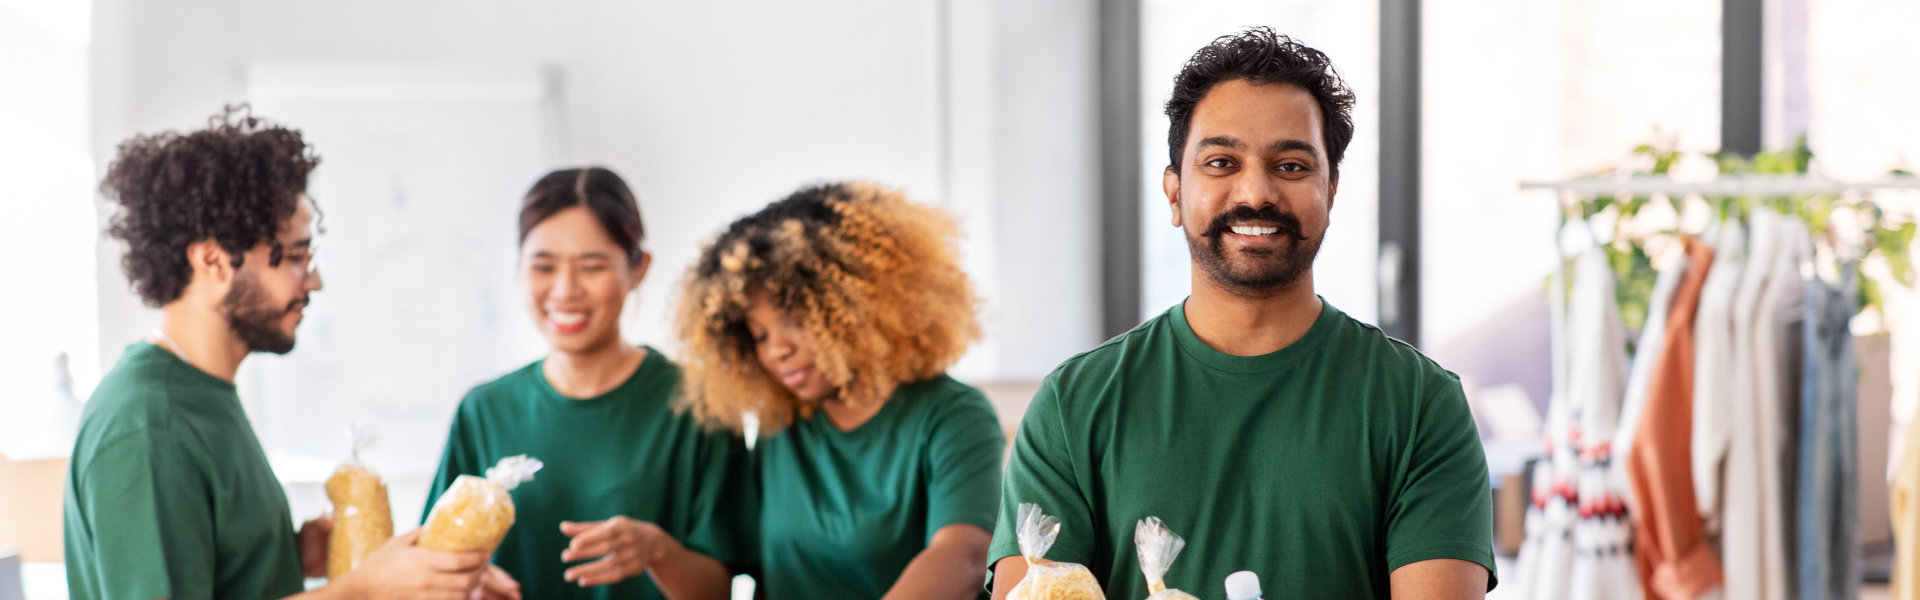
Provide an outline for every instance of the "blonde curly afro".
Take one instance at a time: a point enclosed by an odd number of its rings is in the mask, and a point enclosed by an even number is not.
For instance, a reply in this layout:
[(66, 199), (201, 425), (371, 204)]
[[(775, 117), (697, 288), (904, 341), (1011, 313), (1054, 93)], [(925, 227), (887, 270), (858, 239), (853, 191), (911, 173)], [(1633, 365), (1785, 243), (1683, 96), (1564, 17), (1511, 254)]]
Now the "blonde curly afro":
[(746, 413), (759, 417), (761, 435), (773, 435), (799, 418), (810, 418), (815, 407), (795, 397), (759, 364), (745, 315), (756, 299), (764, 298), (787, 315), (813, 342), (818, 370), (843, 398), (879, 402), (889, 398), (899, 385), (936, 376), (952, 365), (981, 334), (976, 318), (978, 300), (957, 258), (958, 229), (954, 218), (936, 208), (910, 202), (898, 190), (861, 181), (810, 186), (732, 223), (719, 238), (705, 248), (689, 272), (678, 306), (676, 329), (683, 350), (683, 387), (678, 404), (707, 426), (741, 430)]

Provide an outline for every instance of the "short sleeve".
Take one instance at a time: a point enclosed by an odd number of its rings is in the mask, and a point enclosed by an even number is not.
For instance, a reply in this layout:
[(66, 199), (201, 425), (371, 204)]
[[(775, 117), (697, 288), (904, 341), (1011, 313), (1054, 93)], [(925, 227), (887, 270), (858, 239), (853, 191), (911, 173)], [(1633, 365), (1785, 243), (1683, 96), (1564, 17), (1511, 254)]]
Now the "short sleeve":
[(179, 600), (211, 597), (216, 576), (213, 507), (208, 478), (187, 447), (164, 435), (144, 432), (108, 442), (93, 452), (91, 461), (76, 473), (75, 492), (83, 523), (96, 541), (89, 556), (68, 556), (69, 561), (90, 561), (92, 567), (81, 570), (99, 579), (95, 587), (111, 598), (168, 598)]
[(955, 524), (972, 524), (988, 532), (993, 532), (1001, 485), (1002, 463), (1006, 450), (1006, 441), (994, 409), (978, 391), (969, 388), (945, 403), (931, 423), (925, 458), (929, 504), (924, 539), (929, 543), (940, 528)]
[(1449, 377), (1420, 404), (1409, 433), (1409, 442), (1398, 457), (1387, 512), (1386, 560), (1389, 572), (1412, 563), (1435, 559), (1457, 559), (1479, 564), (1489, 571), (1489, 590), (1496, 580), (1492, 549), (1492, 499), (1485, 457), (1469, 407), (1457, 379)]
[(758, 541), (754, 534), (758, 529), (758, 497), (754, 466), (743, 439), (738, 435), (725, 432), (700, 432), (690, 422), (688, 429), (695, 432), (697, 451), (689, 454), (695, 459), (681, 464), (685, 479), (678, 481), (684, 493), (678, 504), (687, 508), (680, 511), (681, 531), (672, 532), (689, 548), (723, 563), (733, 573), (743, 573), (751, 555), (750, 547)]
[[(1055, 377), (1049, 377), (1038, 390), (1019, 426), (1003, 485), (998, 520), (989, 554), (989, 568), (1003, 558), (1021, 554), (1016, 535), (1018, 504), (1035, 503), (1042, 511), (1059, 519), (1062, 525), (1059, 536), (1045, 557), (1052, 560), (1085, 564), (1090, 560), (1095, 530), (1094, 517), (1083, 486), (1075, 444), (1070, 443), (1059, 400), (1059, 386)], [(1083, 442), (1077, 451), (1085, 452)]]
[(467, 407), (474, 401), (475, 395), (470, 392), (457, 410), (448, 435), (441, 462), (430, 485), (420, 521), (423, 525), (438, 499), (452, 484), (457, 477), (464, 474), (482, 474), (483, 469), (467, 412)]

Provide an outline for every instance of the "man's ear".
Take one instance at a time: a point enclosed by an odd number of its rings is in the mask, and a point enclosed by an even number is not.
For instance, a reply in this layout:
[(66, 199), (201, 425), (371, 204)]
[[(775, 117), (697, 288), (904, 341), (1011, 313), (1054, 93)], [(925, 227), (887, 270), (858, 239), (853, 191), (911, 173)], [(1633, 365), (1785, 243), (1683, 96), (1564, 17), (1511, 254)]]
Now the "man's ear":
[(191, 281), (204, 281), (223, 286), (232, 280), (236, 268), (233, 262), (233, 256), (218, 242), (210, 238), (190, 243), (185, 250), (192, 273)]
[(1329, 214), (1331, 211), (1337, 197), (1337, 193), (1339, 182), (1339, 178), (1338, 174), (1333, 174), (1330, 179), (1327, 202)]
[(194, 275), (206, 275), (216, 281), (228, 281), (234, 272), (233, 255), (227, 253), (227, 249), (210, 237), (186, 245), (186, 262), (194, 268)]
[(1163, 192), (1167, 198), (1172, 214), (1171, 222), (1176, 228), (1183, 227), (1179, 203), (1179, 174), (1175, 172), (1172, 166), (1168, 166), (1163, 172)]

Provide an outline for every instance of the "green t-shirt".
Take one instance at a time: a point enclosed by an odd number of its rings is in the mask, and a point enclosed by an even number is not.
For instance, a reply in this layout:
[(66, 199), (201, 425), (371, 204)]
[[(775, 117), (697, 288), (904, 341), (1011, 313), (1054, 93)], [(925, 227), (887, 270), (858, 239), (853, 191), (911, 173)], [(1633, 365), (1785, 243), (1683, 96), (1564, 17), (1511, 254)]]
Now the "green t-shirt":
[(147, 343), (134, 343), (97, 387), (86, 405), (69, 468), (64, 499), (64, 533), (69, 595), (76, 600), (117, 599), (281, 598), (303, 591), (303, 575), (288, 501), (244, 413), (233, 384), (198, 370), (168, 351)]
[(1203, 597), (1218, 596), (1228, 573), (1254, 570), (1269, 598), (1386, 598), (1391, 571), (1413, 562), (1451, 557), (1480, 564), (1493, 574), (1491, 497), (1484, 455), (1458, 379), (1416, 351), (1324, 303), (1324, 309), (1304, 337), (1281, 351), (1244, 358), (1216, 351), (1194, 336), (1181, 305), (1059, 366), (1043, 383), (1021, 423), (1008, 469), (999, 523), (990, 553), (991, 562), (1021, 554), (1014, 533), (1016, 505), (1033, 502), (1062, 522), (1058, 539), (1045, 558), (1086, 565), (1104, 585), (1109, 598), (1135, 600), (1148, 596), (1133, 540), (1137, 520), (1155, 515), (1187, 542), (1165, 579), (1168, 585)]
[(539, 361), (471, 390), (459, 406), (438, 473), (428, 495), (427, 511), (458, 475), (482, 475), (502, 458), (524, 454), (543, 461), (543, 470), (511, 492), (517, 519), (492, 559), (520, 583), (525, 598), (662, 598), (649, 576), (642, 574), (613, 585), (584, 588), (564, 580), (565, 569), (586, 562), (562, 563), (560, 556), (571, 540), (558, 528), (561, 521), (592, 522), (620, 515), (658, 525), (686, 547), (738, 568), (753, 507), (751, 462), (740, 437), (721, 432), (703, 432), (690, 416), (675, 413), (670, 404), (680, 380), (679, 367), (650, 347), (640, 367), (617, 388), (591, 399), (569, 399), (550, 387)]
[(990, 532), (994, 527), (1005, 440), (995, 412), (980, 391), (942, 375), (901, 386), (872, 418), (851, 431), (839, 431), (823, 413), (797, 423), (757, 446), (763, 493), (760, 536), (761, 586), (772, 599), (819, 598), (850, 600), (882, 597), (941, 527), (969, 523)]

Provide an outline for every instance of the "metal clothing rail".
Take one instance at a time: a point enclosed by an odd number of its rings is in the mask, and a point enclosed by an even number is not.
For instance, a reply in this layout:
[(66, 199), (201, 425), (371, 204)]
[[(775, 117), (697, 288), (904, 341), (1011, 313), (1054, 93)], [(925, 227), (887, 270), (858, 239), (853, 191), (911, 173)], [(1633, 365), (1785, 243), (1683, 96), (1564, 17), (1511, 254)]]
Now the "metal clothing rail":
[(1789, 196), (1838, 194), (1857, 191), (1900, 190), (1920, 190), (1920, 177), (1896, 176), (1874, 181), (1841, 181), (1816, 176), (1794, 175), (1744, 175), (1722, 176), (1711, 180), (1692, 182), (1675, 181), (1670, 177), (1658, 175), (1640, 175), (1625, 178), (1597, 177), (1557, 181), (1522, 181), (1519, 186), (1521, 190), (1551, 190), (1587, 195), (1611, 194), (1624, 195), (1679, 195), (1776, 197)]

